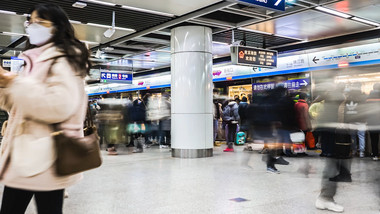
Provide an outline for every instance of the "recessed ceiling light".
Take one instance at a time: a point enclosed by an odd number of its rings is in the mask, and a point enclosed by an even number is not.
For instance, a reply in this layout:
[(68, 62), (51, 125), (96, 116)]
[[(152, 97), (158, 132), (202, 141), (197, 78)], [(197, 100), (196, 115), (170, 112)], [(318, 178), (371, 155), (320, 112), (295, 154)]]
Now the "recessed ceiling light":
[(83, 8), (87, 6), (87, 4), (82, 2), (75, 2), (75, 3), (71, 5), (74, 7), (79, 8)]

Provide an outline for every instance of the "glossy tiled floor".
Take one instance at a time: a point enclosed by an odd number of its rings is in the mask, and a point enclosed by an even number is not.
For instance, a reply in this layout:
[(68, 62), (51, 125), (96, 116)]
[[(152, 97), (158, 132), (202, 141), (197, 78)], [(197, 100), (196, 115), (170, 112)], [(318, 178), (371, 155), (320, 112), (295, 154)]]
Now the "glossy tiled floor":
[[(142, 154), (133, 154), (126, 147), (120, 147), (120, 156), (104, 156), (104, 163), (100, 168), (86, 173), (83, 181), (79, 184), (68, 189), (70, 195), (64, 204), (64, 213), (71, 214), (86, 214), (163, 213), (167, 214), (176, 213), (243, 213), (288, 214), (331, 213), (315, 209), (314, 202), (319, 193), (323, 160), (315, 153), (308, 157), (296, 158), (286, 158), (292, 163), (287, 166), (278, 166), (281, 174), (267, 174), (265, 164), (261, 160), (262, 155), (256, 151), (250, 152), (243, 152), (243, 146), (237, 147), (235, 153), (222, 153), (223, 146), (215, 148), (214, 157), (201, 159), (180, 159), (172, 158), (168, 149), (161, 149), (154, 147), (147, 149)], [(339, 183), (336, 201), (345, 207), (345, 213), (360, 214), (379, 214), (380, 204), (379, 200), (380, 182), (380, 162), (374, 162), (368, 158), (362, 159), (356, 158), (352, 167), (353, 183)], [(27, 213), (36, 213), (33, 202), (28, 209)], [(243, 202), (237, 202), (229, 200), (240, 197), (248, 200)], [(261, 145), (256, 145), (258, 150)]]

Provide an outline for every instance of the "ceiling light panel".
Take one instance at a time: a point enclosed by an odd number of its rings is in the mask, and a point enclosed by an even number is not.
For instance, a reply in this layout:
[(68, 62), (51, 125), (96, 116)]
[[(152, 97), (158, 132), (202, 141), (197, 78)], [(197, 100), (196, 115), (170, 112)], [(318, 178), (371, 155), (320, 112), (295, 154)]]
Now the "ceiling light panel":
[(321, 7), (319, 6), (314, 9), (328, 13), (332, 15), (335, 15), (340, 17), (345, 18), (347, 19), (352, 17), (351, 15), (344, 13), (340, 12), (330, 9), (323, 7)]
[(367, 24), (375, 26), (378, 26), (376, 27), (380, 26), (380, 24), (375, 22), (360, 18), (356, 17), (354, 17), (350, 19)]
[(75, 3), (71, 5), (74, 7), (79, 8), (83, 8), (87, 6), (87, 4), (83, 2), (75, 2)]

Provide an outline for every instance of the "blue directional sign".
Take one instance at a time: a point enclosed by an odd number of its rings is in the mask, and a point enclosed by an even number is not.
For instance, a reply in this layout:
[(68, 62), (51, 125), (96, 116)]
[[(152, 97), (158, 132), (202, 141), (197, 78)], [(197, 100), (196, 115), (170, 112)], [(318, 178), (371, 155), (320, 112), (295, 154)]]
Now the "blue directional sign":
[(132, 84), (132, 81), (133, 77), (132, 72), (128, 71), (114, 71), (110, 72), (101, 72), (100, 74), (102, 83), (119, 83)]
[[(284, 87), (288, 89), (295, 90), (299, 89), (304, 86), (306, 86), (310, 84), (310, 79), (308, 78), (304, 79), (300, 79), (288, 80), (282, 83)], [(268, 82), (264, 83), (253, 83), (252, 86), (253, 91), (256, 92), (268, 90), (273, 89), (277, 86), (276, 85), (274, 82)]]
[(264, 7), (276, 10), (285, 11), (285, 1), (287, 0), (239, 0), (239, 1), (248, 3), (261, 6)]

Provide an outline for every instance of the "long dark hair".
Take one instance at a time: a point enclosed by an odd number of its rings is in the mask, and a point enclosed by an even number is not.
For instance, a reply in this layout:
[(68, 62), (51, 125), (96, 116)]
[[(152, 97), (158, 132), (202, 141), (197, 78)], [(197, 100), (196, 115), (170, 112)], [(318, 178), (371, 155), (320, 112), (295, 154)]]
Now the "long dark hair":
[[(36, 11), (39, 17), (43, 19), (48, 20), (52, 22), (55, 29), (53, 36), (49, 42), (53, 42), (56, 47), (60, 50), (63, 51), (69, 62), (78, 73), (82, 77), (86, 76), (89, 72), (91, 65), (89, 58), (89, 52), (86, 46), (82, 42), (78, 40), (75, 36), (74, 30), (69, 20), (67, 15), (61, 7), (55, 4), (47, 3), (36, 4), (30, 11), (30, 15), (34, 11)], [(31, 45), (28, 39), (26, 49), (30, 49), (37, 47), (35, 45)]]

